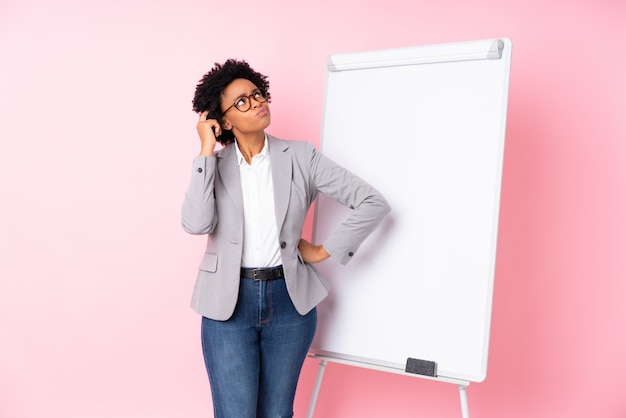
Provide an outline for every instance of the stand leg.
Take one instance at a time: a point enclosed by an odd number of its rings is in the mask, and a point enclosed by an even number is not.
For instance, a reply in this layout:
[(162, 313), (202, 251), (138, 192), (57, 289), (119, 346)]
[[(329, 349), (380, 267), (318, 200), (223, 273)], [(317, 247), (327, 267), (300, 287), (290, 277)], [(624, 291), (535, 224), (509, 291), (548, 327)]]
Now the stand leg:
[(317, 399), (322, 381), (323, 376), (327, 362), (326, 360), (321, 360), (319, 367), (316, 381), (314, 389), (309, 407), (307, 415), (307, 418), (313, 418), (313, 415)]
[(467, 386), (463, 385), (459, 385), (458, 387), (460, 396), (461, 403), (462, 417), (465, 418), (469, 418), (469, 414), (467, 398), (467, 394), (466, 392)]

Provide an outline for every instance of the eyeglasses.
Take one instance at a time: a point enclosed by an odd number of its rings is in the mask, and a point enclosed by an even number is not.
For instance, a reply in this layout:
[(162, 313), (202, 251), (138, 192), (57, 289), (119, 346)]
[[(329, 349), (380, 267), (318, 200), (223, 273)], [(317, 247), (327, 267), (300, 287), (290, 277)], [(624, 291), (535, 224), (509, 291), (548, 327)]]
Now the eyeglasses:
[(251, 98), (252, 98), (259, 103), (265, 103), (266, 100), (263, 94), (260, 90), (255, 90), (252, 94), (248, 96), (244, 95), (240, 97), (230, 106), (222, 112), (223, 116), (230, 108), (234, 107), (241, 112), (247, 112), (252, 107)]

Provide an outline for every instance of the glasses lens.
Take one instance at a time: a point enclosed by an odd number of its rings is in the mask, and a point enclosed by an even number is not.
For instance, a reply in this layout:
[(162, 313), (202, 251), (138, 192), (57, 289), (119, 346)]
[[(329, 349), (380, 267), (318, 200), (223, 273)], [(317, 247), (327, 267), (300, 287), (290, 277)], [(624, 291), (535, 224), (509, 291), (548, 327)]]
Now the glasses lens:
[(250, 109), (250, 101), (249, 97), (243, 97), (239, 98), (234, 105), (240, 111), (244, 112)]
[(260, 91), (256, 91), (253, 96), (256, 101), (260, 103), (264, 103), (266, 100), (262, 92)]

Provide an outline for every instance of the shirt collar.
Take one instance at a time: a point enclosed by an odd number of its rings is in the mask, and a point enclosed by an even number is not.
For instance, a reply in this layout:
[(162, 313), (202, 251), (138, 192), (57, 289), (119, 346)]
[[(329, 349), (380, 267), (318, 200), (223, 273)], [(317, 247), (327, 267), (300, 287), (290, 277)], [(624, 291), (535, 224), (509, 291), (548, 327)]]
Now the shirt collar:
[[(264, 159), (268, 157), (268, 150), (269, 152), (267, 134), (265, 134), (264, 145), (260, 153), (253, 157), (253, 162), (256, 158), (257, 160), (262, 158)], [(247, 163), (244, 157), (239, 148), (236, 137), (235, 140), (235, 148), (238, 162), (238, 166), (241, 166)]]

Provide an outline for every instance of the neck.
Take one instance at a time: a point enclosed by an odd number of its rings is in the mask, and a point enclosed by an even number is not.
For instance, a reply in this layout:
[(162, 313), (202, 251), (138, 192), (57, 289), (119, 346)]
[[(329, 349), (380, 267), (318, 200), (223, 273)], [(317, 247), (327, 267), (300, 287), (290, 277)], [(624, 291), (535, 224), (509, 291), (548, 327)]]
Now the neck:
[(237, 145), (240, 151), (248, 163), (251, 164), (252, 158), (261, 152), (264, 146), (265, 140), (265, 135), (262, 131), (261, 134), (237, 136)]

